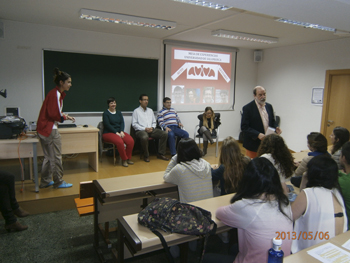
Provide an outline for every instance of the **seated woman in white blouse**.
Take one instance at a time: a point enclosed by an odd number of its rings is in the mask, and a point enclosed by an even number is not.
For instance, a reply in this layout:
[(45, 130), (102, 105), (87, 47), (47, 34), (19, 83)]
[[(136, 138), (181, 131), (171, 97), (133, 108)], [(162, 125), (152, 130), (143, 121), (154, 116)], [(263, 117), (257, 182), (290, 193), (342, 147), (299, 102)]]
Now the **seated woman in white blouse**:
[(338, 170), (336, 162), (329, 155), (321, 155), (311, 159), (307, 165), (308, 170), (307, 175), (308, 182), (305, 189), (302, 190), (292, 205), (293, 217), (295, 221), (294, 232), (298, 235), (305, 232), (311, 233), (311, 238), (300, 238), (292, 241), (292, 254), (324, 241), (326, 232), (330, 238), (347, 231), (347, 218), (345, 210), (344, 202), (339, 190), (338, 177)]

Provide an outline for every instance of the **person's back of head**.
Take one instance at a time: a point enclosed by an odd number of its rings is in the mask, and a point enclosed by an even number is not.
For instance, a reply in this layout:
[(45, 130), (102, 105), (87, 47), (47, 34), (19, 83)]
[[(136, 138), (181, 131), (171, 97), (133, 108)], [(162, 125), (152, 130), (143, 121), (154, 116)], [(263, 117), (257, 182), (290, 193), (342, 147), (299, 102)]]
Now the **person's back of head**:
[(202, 154), (198, 146), (193, 139), (189, 138), (182, 138), (179, 142), (177, 148), (177, 163), (191, 161), (194, 159), (199, 160), (202, 156)]
[(284, 174), (285, 177), (288, 178), (292, 175), (295, 169), (293, 158), (293, 157), (284, 141), (282, 137), (276, 134), (272, 134), (265, 136), (260, 145), (257, 152), (257, 156), (261, 157), (260, 156), (266, 153), (270, 153), (275, 162)]
[(54, 83), (58, 86), (62, 85), (61, 84), (60, 82), (61, 80), (64, 84), (64, 82), (71, 77), (68, 73), (64, 72), (59, 70), (59, 68), (54, 68)]
[(339, 189), (338, 180), (338, 167), (335, 161), (328, 155), (320, 155), (315, 157), (314, 157), (308, 162), (307, 167), (308, 169), (307, 174), (308, 182), (306, 187), (325, 187), (323, 188), (331, 189), (335, 187)]
[(244, 170), (247, 164), (248, 163), (244, 161), (244, 157), (236, 140), (230, 136), (224, 139), (221, 148), (220, 153), (220, 157), (219, 162), (225, 166), (224, 174), (225, 188), (226, 192), (233, 192), (237, 189), (238, 183), (241, 179), (243, 175)]
[(344, 143), (348, 142), (350, 137), (349, 130), (343, 127), (338, 126), (333, 129), (334, 138), (334, 142), (332, 150), (332, 155), (342, 147)]
[(346, 157), (345, 158), (345, 162), (346, 160), (347, 165), (350, 165), (350, 142), (346, 142), (346, 144), (345, 142), (341, 149), (342, 156)]
[(327, 141), (326, 137), (322, 134), (318, 132), (311, 132), (307, 137), (307, 139), (308, 143), (311, 148), (310, 150), (325, 153), (327, 153)]
[(279, 209), (284, 215), (288, 217), (282, 210), (282, 206), (287, 206), (289, 203), (288, 197), (284, 194), (280, 179), (277, 171), (271, 162), (265, 158), (261, 157), (259, 158), (255, 158), (250, 162), (245, 170), (244, 174), (241, 181), (239, 182), (237, 192), (235, 196), (231, 199), (231, 203), (233, 203), (244, 198), (249, 199), (256, 199), (260, 198), (263, 194), (266, 195), (266, 199), (270, 201), (269, 197), (278, 201)]

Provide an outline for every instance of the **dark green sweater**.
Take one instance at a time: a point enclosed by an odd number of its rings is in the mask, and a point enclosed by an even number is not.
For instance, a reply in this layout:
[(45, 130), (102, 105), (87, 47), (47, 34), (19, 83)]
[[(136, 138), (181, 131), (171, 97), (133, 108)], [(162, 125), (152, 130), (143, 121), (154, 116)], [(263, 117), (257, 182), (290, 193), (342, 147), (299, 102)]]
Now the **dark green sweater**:
[(103, 114), (103, 119), (104, 129), (103, 133), (114, 133), (124, 131), (125, 124), (124, 123), (124, 119), (122, 115), (121, 111), (116, 111), (116, 113), (115, 114), (111, 114), (107, 109)]

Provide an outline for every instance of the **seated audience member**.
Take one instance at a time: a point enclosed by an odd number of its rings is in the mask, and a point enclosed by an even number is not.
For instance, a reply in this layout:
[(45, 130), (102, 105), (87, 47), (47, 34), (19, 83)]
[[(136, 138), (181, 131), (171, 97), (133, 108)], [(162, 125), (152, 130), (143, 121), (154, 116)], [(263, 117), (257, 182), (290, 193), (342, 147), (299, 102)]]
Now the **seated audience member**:
[[(238, 229), (239, 251), (235, 259), (235, 255), (226, 256), (215, 254), (209, 254), (205, 255), (205, 262), (233, 262), (237, 263), (244, 262), (249, 262), (253, 263), (260, 262), (267, 262), (268, 252), (272, 245), (272, 239), (277, 236), (276, 232), (293, 232), (292, 213), (288, 198), (283, 191), (278, 173), (270, 161), (265, 158), (254, 158), (248, 165), (238, 186), (237, 193), (232, 197), (230, 205), (221, 207), (217, 209), (216, 214), (217, 218), (227, 225)], [(291, 239), (285, 239), (282, 244), (282, 248), (285, 256), (290, 255)], [(222, 256), (223, 260), (219, 261)]]
[[(305, 189), (302, 190), (292, 205), (293, 219), (295, 220), (294, 233), (312, 233), (312, 238), (303, 238), (292, 240), (292, 254), (301, 250), (322, 242), (324, 239), (318, 238), (326, 233), (330, 238), (347, 231), (347, 218), (345, 210), (344, 202), (339, 190), (337, 163), (329, 155), (321, 155), (311, 159), (307, 165), (308, 170), (307, 175), (308, 181)], [(318, 235), (315, 233), (321, 233)]]
[(345, 173), (341, 171), (338, 171), (339, 179), (338, 179), (340, 187), (341, 187), (342, 194), (346, 208), (346, 210), (348, 221), (348, 231), (350, 228), (350, 218), (349, 220), (350, 214), (350, 142), (346, 142), (343, 146), (341, 150), (340, 162), (342, 166), (344, 169)]
[(177, 155), (173, 156), (165, 172), (164, 177), (164, 181), (178, 185), (180, 201), (185, 203), (192, 202), (213, 197), (213, 190), (211, 176), (211, 168), (208, 162), (201, 158), (201, 152), (193, 139), (189, 138), (182, 138), (178, 144)]
[(340, 164), (341, 148), (343, 145), (345, 143), (349, 141), (349, 131), (345, 128), (338, 126), (334, 128), (332, 134), (330, 135), (331, 141), (333, 145), (331, 152), (332, 157), (336, 162), (338, 166), (338, 169), (341, 170), (342, 168), (341, 164)]
[(238, 184), (242, 178), (245, 169), (247, 165), (250, 161), (250, 158), (242, 154), (239, 146), (236, 140), (230, 136), (223, 140), (222, 145), (220, 151), (220, 159), (219, 157), (220, 166), (216, 169), (212, 169), (212, 178), (213, 182), (220, 181), (221, 195), (223, 195), (236, 192)]
[(327, 140), (324, 135), (318, 132), (311, 132), (307, 137), (307, 145), (310, 151), (307, 156), (303, 158), (301, 162), (296, 166), (298, 166), (292, 178), (291, 179), (292, 184), (301, 189), (305, 188), (305, 187), (307, 183), (307, 165), (308, 163), (313, 157), (325, 154), (329, 155), (327, 151)]
[(133, 111), (132, 118), (132, 126), (135, 130), (135, 135), (140, 141), (144, 154), (144, 161), (149, 163), (149, 154), (148, 147), (149, 137), (151, 137), (159, 140), (158, 153), (157, 158), (167, 161), (170, 159), (165, 156), (166, 153), (167, 133), (159, 129), (155, 129), (156, 127), (156, 121), (153, 110), (147, 107), (149, 100), (147, 94), (140, 94), (139, 100), (140, 106)]
[(208, 142), (209, 140), (212, 145), (214, 142), (211, 136), (216, 136), (216, 130), (219, 126), (221, 124), (220, 119), (220, 114), (215, 115), (214, 110), (210, 107), (206, 107), (205, 110), (204, 114), (202, 114), (198, 115), (199, 123), (199, 128), (198, 133), (203, 136), (203, 155), (204, 157), (207, 153)]
[(188, 138), (189, 136), (188, 132), (180, 128), (183, 128), (183, 124), (182, 124), (178, 115), (174, 108), (171, 108), (171, 99), (167, 97), (166, 96), (163, 100), (163, 106), (162, 110), (158, 113), (158, 123), (160, 127), (164, 129), (168, 134), (168, 141), (171, 154), (173, 157), (176, 153), (176, 141), (175, 143), (176, 138), (175, 137), (177, 136), (181, 138)]
[(14, 175), (4, 171), (0, 171), (0, 207), (1, 213), (5, 221), (5, 228), (8, 232), (15, 231), (21, 231), (26, 230), (29, 226), (22, 225), (18, 222), (16, 217), (25, 217), (30, 214), (21, 208), (20, 208), (15, 196), (15, 179)]
[(269, 160), (275, 167), (279, 174), (282, 186), (287, 194), (288, 192), (287, 187), (285, 182), (293, 175), (295, 168), (293, 157), (285, 143), (282, 137), (276, 134), (271, 134), (266, 136), (265, 136), (260, 145), (258, 149), (257, 156), (259, 157), (263, 157)]
[[(126, 167), (130, 164), (135, 164), (131, 160), (134, 145), (134, 141), (132, 137), (128, 134), (124, 132), (125, 125), (123, 116), (120, 110), (116, 110), (117, 103), (114, 97), (111, 97), (107, 100), (108, 108), (103, 114), (103, 120), (104, 128), (102, 137), (105, 142), (110, 142), (114, 144), (117, 148), (120, 156), (122, 160), (122, 166)], [(126, 146), (125, 148), (124, 143)]]

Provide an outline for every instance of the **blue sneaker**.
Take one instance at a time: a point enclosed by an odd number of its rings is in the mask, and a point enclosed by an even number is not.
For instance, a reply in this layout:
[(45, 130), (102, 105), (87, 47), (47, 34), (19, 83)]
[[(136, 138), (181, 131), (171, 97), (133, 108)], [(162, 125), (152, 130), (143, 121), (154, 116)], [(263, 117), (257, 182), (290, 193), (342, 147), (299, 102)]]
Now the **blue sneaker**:
[(61, 188), (69, 188), (73, 186), (73, 184), (67, 183), (64, 181), (63, 180), (62, 184), (54, 188), (58, 188), (56, 189)]
[(44, 185), (40, 185), (39, 188), (46, 188), (53, 185), (54, 183), (54, 181), (49, 182), (47, 185), (42, 186)]

